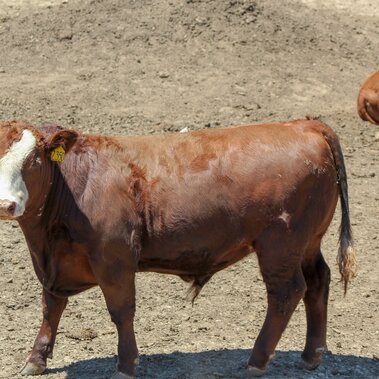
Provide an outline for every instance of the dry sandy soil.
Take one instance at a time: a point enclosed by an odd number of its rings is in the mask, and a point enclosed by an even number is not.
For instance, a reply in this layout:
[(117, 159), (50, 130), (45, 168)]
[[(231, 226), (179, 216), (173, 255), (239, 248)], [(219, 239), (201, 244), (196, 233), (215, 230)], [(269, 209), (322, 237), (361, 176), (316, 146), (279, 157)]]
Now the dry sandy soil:
[[(305, 318), (303, 306), (299, 306), (277, 348), (276, 358), (270, 367), (267, 378), (379, 378), (378, 280), (379, 128), (359, 120), (355, 106), (359, 86), (367, 75), (379, 67), (379, 2), (375, 0), (201, 0), (65, 0), (55, 1), (0, 0), (0, 120), (22, 119), (35, 124), (51, 121), (86, 132), (116, 134), (136, 134), (174, 132), (186, 127), (190, 129), (317, 116), (334, 128), (340, 137), (345, 155), (349, 178), (352, 219), (360, 271), (344, 298), (336, 266), (338, 211), (322, 247), (332, 271), (328, 337), (329, 352), (317, 371), (305, 372), (296, 367), (305, 339)], [(247, 359), (265, 315), (266, 296), (255, 256), (251, 257), (216, 275), (204, 289), (193, 306), (186, 299), (187, 285), (175, 277), (155, 274), (139, 274), (138, 279), (138, 302), (136, 330), (141, 357), (138, 378), (244, 378)], [(0, 378), (16, 378), (36, 335), (41, 318), (40, 301), (41, 287), (34, 274), (24, 239), (16, 224), (3, 222), (0, 226)], [(98, 288), (72, 298), (61, 322), (54, 355), (45, 378), (96, 379), (109, 377), (115, 368), (116, 335)]]

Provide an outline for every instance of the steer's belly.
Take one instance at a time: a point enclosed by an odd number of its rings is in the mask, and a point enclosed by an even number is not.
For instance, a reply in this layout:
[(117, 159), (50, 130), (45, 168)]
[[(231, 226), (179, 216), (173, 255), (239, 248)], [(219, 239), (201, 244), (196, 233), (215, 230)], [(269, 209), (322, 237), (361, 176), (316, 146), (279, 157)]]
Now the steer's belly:
[(187, 275), (192, 276), (201, 276), (212, 275), (216, 272), (221, 270), (245, 257), (253, 251), (252, 246), (246, 243), (241, 243), (224, 249), (213, 249), (204, 247), (199, 249), (177, 251), (173, 251), (172, 254), (163, 254), (159, 256), (154, 255), (149, 257), (143, 256), (140, 260), (138, 266), (139, 271), (148, 271), (162, 273), (173, 274), (183, 276)]

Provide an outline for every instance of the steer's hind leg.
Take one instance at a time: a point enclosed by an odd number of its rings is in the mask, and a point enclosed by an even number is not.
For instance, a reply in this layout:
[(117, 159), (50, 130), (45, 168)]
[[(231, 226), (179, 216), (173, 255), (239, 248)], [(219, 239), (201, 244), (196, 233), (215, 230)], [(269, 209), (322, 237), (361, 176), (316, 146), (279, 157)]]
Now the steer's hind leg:
[(43, 321), (31, 352), (28, 357), (27, 361), (21, 372), (22, 375), (38, 375), (45, 371), (47, 358), (52, 356), (58, 325), (62, 314), (67, 304), (67, 298), (58, 297), (50, 293), (43, 289), (42, 299), (43, 313)]
[(292, 250), (280, 243), (273, 243), (277, 237), (272, 234), (259, 243), (255, 244), (261, 271), (266, 285), (268, 300), (268, 306), (265, 320), (261, 330), (257, 338), (248, 363), (248, 370), (252, 376), (259, 376), (265, 373), (267, 364), (274, 355), (275, 348), (293, 313), (296, 307), (306, 291), (306, 286), (300, 263), (301, 257), (300, 253)]
[(322, 354), (326, 349), (327, 315), (327, 306), (329, 290), (330, 276), (330, 270), (323, 257), (320, 250), (318, 248), (316, 254), (303, 263), (303, 272), (307, 286), (307, 290), (305, 294), (304, 301), (306, 311), (307, 325), (306, 345), (302, 354), (302, 366), (308, 369), (313, 369), (317, 367), (321, 361)]

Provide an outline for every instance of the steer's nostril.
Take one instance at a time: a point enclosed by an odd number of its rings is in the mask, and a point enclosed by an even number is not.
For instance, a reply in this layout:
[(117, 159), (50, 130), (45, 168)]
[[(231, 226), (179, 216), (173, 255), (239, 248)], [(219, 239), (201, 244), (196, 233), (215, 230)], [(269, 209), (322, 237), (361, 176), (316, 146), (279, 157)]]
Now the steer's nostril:
[(16, 209), (16, 204), (15, 202), (11, 202), (8, 207), (7, 209), (9, 213), (13, 215)]
[(15, 216), (15, 213), (17, 205), (16, 202), (7, 200), (0, 200), (0, 217), (4, 218), (13, 217)]

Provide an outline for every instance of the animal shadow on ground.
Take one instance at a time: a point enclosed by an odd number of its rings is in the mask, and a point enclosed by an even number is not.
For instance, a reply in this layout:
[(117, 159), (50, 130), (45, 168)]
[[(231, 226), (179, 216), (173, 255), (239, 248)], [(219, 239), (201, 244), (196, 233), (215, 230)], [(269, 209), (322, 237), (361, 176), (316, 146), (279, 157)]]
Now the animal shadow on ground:
[[(137, 370), (137, 379), (206, 379), (231, 378), (247, 378), (246, 363), (250, 353), (250, 349), (223, 349), (192, 353), (175, 352), (167, 354), (140, 355), (140, 364)], [(264, 378), (269, 379), (294, 378), (304, 379), (329, 378), (358, 378), (373, 379), (379, 377), (379, 362), (374, 358), (363, 357), (325, 353), (323, 362), (319, 368), (314, 371), (303, 370), (298, 367), (300, 351), (277, 351), (275, 358), (271, 363), (268, 371)], [(66, 379), (82, 379), (86, 378), (97, 379), (108, 379), (114, 371), (117, 360), (116, 356), (106, 358), (97, 358), (76, 362), (64, 367), (55, 369), (49, 369), (47, 373), (67, 372)]]

